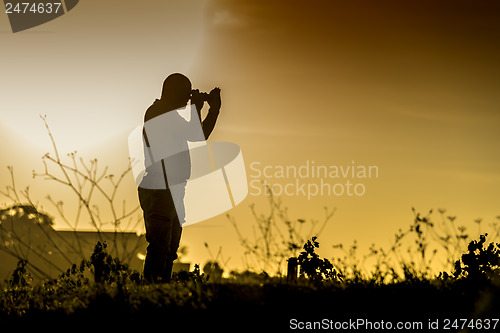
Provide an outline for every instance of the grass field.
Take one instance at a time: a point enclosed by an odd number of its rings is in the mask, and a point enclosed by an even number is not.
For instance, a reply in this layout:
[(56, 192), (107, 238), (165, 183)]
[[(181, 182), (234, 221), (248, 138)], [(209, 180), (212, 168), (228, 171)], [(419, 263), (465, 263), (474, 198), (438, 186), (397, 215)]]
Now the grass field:
[(406, 325), (406, 331), (427, 331), (430, 325), (439, 326), (431, 331), (473, 331), (488, 324), (491, 332), (500, 329), (496, 323), (500, 314), (500, 294), (498, 274), (499, 253), (498, 244), (485, 247), (482, 239), (469, 245), (469, 252), (463, 255), (453, 274), (442, 274), (435, 278), (409, 277), (401, 281), (385, 283), (369, 278), (350, 278), (340, 274), (326, 274), (334, 268), (323, 265), (326, 261), (314, 255), (314, 247), (305, 246), (298, 259), (300, 266), (310, 267), (297, 277), (271, 276), (265, 273), (244, 272), (234, 273), (229, 277), (212, 280), (197, 267), (192, 271), (175, 273), (170, 284), (144, 284), (139, 273), (130, 270), (108, 254), (101, 244), (97, 245), (91, 258), (72, 267), (58, 278), (36, 284), (31, 281), (24, 262), (20, 261), (11, 279), (3, 284), (0, 295), (0, 323), (2, 328), (43, 327), (69, 329), (138, 329), (159, 325), (161, 331), (171, 331), (172, 326), (191, 331), (207, 329), (222, 331), (284, 331), (310, 328), (325, 329), (343, 328), (347, 331), (395, 330), (396, 325)]

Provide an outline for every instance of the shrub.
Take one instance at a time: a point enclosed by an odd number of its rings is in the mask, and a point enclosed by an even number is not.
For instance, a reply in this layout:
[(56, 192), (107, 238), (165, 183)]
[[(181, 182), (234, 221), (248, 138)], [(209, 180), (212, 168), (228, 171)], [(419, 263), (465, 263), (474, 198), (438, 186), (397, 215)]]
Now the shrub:
[(298, 259), (298, 264), (300, 268), (300, 276), (304, 276), (316, 282), (321, 281), (325, 279), (338, 280), (342, 280), (342, 275), (335, 270), (332, 264), (328, 259), (324, 258), (320, 258), (318, 254), (314, 250), (319, 247), (319, 242), (316, 241), (317, 237), (314, 236), (304, 244), (303, 248), (304, 250), (299, 254)]
[(500, 243), (491, 243), (485, 248), (486, 236), (489, 234), (485, 234), (480, 236), (479, 241), (473, 240), (468, 244), (468, 252), (462, 255), (460, 260), (455, 261), (454, 274), (453, 272), (455, 278), (464, 278), (472, 280), (484, 280), (498, 277), (500, 273)]

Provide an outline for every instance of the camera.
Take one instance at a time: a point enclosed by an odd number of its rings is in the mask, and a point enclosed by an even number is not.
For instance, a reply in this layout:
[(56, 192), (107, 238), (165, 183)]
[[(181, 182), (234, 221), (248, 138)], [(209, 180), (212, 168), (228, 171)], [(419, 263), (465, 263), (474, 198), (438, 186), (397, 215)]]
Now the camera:
[(190, 96), (192, 99), (193, 95), (194, 94), (198, 94), (202, 101), (203, 100), (204, 102), (208, 101), (209, 97), (209, 94), (205, 92), (197, 92), (196, 90), (192, 90)]

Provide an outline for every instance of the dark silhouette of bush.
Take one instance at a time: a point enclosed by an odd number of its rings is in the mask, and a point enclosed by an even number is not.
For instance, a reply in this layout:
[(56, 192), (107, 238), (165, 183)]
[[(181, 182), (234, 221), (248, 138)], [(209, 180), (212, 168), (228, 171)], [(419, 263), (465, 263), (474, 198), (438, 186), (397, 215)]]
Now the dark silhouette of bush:
[(26, 287), (31, 284), (32, 280), (32, 278), (31, 274), (27, 271), (26, 266), (28, 262), (25, 260), (19, 260), (10, 280), (8, 282), (11, 287)]
[(139, 282), (140, 278), (139, 273), (130, 270), (127, 264), (123, 264), (118, 258), (114, 258), (106, 252), (107, 242), (97, 242), (93, 252), (88, 263), (88, 265), (91, 269), (94, 275), (94, 281), (97, 283), (104, 283), (119, 282), (123, 283), (125, 279), (130, 279), (135, 282)]
[(315, 252), (315, 248), (319, 248), (319, 242), (315, 241), (318, 237), (314, 236), (303, 245), (303, 250), (298, 257), (298, 264), (300, 268), (300, 276), (304, 277), (304, 276), (313, 281), (319, 282), (325, 279), (334, 280), (342, 280), (342, 275), (334, 268), (332, 263), (327, 258), (320, 258), (318, 254)]
[(223, 273), (224, 271), (221, 267), (217, 261), (209, 261), (204, 265), (203, 270), (203, 272), (207, 277), (208, 280), (214, 282), (221, 282)]
[(473, 240), (468, 244), (468, 252), (462, 255), (460, 260), (456, 260), (453, 274), (456, 279), (464, 278), (476, 281), (481, 280), (485, 281), (494, 278), (498, 278), (500, 273), (500, 243), (491, 243), (486, 247), (485, 245), (487, 233), (480, 236), (479, 241)]
[(198, 264), (194, 264), (194, 269), (191, 273), (191, 271), (182, 270), (178, 272), (174, 272), (172, 275), (172, 280), (176, 282), (191, 282), (200, 283), (208, 281), (208, 276), (203, 273), (201, 273), (200, 268)]

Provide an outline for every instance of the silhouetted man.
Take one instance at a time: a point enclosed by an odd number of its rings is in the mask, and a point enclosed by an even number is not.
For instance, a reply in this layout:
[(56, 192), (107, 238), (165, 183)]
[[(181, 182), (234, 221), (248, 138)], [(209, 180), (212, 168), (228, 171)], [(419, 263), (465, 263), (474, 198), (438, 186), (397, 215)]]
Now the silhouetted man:
[[(161, 98), (156, 100), (147, 110), (144, 118), (143, 137), (145, 156), (151, 155), (151, 146), (163, 145), (177, 153), (162, 157), (160, 162), (146, 163), (146, 172), (139, 186), (138, 190), (140, 205), (143, 210), (146, 230), (146, 239), (149, 243), (144, 266), (144, 277), (147, 282), (169, 282), (171, 277), (173, 262), (177, 257), (177, 251), (180, 243), (182, 228), (185, 216), (183, 208), (184, 189), (190, 174), (191, 166), (188, 145), (188, 141), (207, 140), (214, 127), (221, 107), (220, 88), (215, 88), (208, 94), (193, 90), (189, 79), (182, 74), (176, 73), (168, 76), (164, 81)], [(202, 134), (204, 138), (194, 137), (190, 128), (189, 121), (180, 116), (180, 112), (187, 106), (189, 99), (191, 105), (196, 107), (197, 121), (201, 121), (201, 110), (206, 100), (210, 107), (207, 117), (201, 122)], [(158, 133), (164, 136), (157, 135), (159, 130), (151, 131), (146, 129), (148, 125), (152, 125), (155, 117), (165, 116), (167, 112), (169, 117), (163, 117), (162, 121), (169, 120), (168, 128), (164, 129), (168, 133)], [(154, 140), (162, 142), (151, 142)]]

